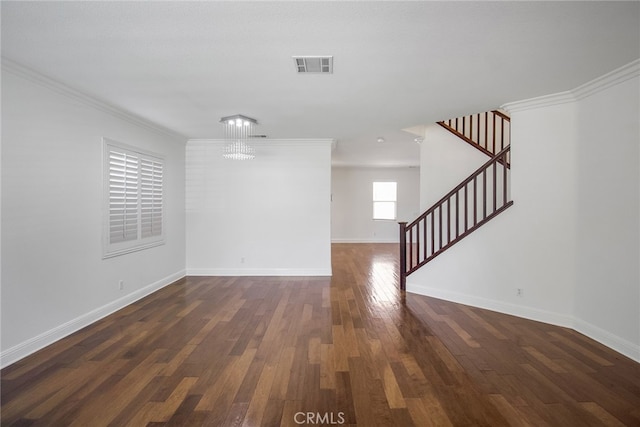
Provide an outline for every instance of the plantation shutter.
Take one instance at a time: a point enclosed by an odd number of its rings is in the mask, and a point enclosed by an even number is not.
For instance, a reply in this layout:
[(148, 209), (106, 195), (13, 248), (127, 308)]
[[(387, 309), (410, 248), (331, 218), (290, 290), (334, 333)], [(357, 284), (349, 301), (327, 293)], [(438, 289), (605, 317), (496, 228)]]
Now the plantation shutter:
[(109, 243), (115, 243), (138, 239), (138, 190), (139, 160), (137, 156), (119, 150), (109, 149)]
[(149, 158), (142, 158), (140, 163), (141, 167), (141, 237), (143, 238), (162, 235), (163, 198), (163, 163)]
[(104, 156), (103, 176), (104, 182), (103, 258), (108, 258), (164, 244), (164, 159), (159, 155), (103, 138)]

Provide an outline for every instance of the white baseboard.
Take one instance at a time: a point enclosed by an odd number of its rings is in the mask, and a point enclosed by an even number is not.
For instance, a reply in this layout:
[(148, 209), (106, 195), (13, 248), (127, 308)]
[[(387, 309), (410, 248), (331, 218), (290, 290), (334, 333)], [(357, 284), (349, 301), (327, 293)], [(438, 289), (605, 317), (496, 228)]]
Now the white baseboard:
[(635, 344), (607, 331), (578, 318), (574, 318), (574, 328), (575, 330), (628, 357), (635, 361), (640, 363), (640, 345)]
[(573, 329), (637, 362), (640, 362), (640, 346), (626, 340), (587, 322), (569, 315), (508, 303), (446, 290), (438, 289), (407, 283), (407, 292), (409, 292), (453, 302), (490, 310), (532, 320)]
[(524, 306), (509, 303), (471, 295), (407, 283), (407, 291), (418, 294), (485, 309), (528, 319), (542, 322), (564, 327), (573, 327), (573, 317), (545, 310)]
[(187, 276), (332, 276), (332, 272), (331, 268), (246, 268), (242, 269), (228, 268), (187, 268)]
[(27, 340), (0, 353), (0, 367), (4, 368), (33, 353), (79, 330), (111, 314), (156, 291), (184, 277), (185, 277), (185, 270), (181, 270), (131, 293), (58, 326)]
[(390, 239), (370, 238), (366, 239), (354, 238), (333, 238), (331, 242), (334, 243), (395, 243), (399, 243), (399, 239)]

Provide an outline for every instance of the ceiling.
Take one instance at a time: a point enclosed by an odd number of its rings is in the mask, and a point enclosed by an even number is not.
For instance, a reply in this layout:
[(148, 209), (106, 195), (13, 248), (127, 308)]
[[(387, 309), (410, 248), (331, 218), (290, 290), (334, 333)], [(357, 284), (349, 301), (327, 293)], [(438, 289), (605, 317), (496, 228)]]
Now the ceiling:
[[(568, 90), (640, 57), (640, 2), (430, 2), (368, 1), (284, 2), (1, 2), (3, 57), (190, 138), (222, 138), (220, 117), (239, 113), (256, 118), (260, 124), (256, 131), (271, 138), (336, 138), (333, 165), (386, 166), (418, 166), (419, 151), (413, 135), (401, 130), (456, 116), (496, 108), (505, 103)], [(334, 74), (297, 74), (292, 55), (333, 55)]]

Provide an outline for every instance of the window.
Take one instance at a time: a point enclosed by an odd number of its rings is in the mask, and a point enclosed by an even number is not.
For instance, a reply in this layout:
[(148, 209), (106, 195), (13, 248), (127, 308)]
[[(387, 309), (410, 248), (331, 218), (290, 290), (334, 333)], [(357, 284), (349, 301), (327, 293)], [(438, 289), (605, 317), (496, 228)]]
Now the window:
[(373, 220), (396, 220), (396, 212), (397, 182), (373, 182)]
[(103, 257), (107, 258), (159, 245), (164, 243), (163, 208), (163, 174), (164, 160), (159, 156), (106, 139), (103, 139), (104, 149), (105, 214), (103, 239), (104, 243)]

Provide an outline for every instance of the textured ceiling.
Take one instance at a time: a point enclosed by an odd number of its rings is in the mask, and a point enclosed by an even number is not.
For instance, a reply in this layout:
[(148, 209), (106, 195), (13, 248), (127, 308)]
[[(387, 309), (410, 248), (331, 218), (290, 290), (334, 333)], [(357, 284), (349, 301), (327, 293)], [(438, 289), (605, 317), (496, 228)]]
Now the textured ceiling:
[[(418, 148), (411, 135), (400, 130), (455, 116), (495, 108), (501, 104), (571, 89), (640, 57), (640, 2), (629, 2), (271, 2), (2, 2), (2, 56), (190, 138), (221, 138), (220, 117), (240, 113), (259, 119), (258, 133), (274, 138), (335, 138), (338, 142), (333, 161), (337, 165), (418, 165)], [(334, 55), (333, 75), (297, 75), (292, 55)], [(375, 141), (384, 136), (385, 144)]]

